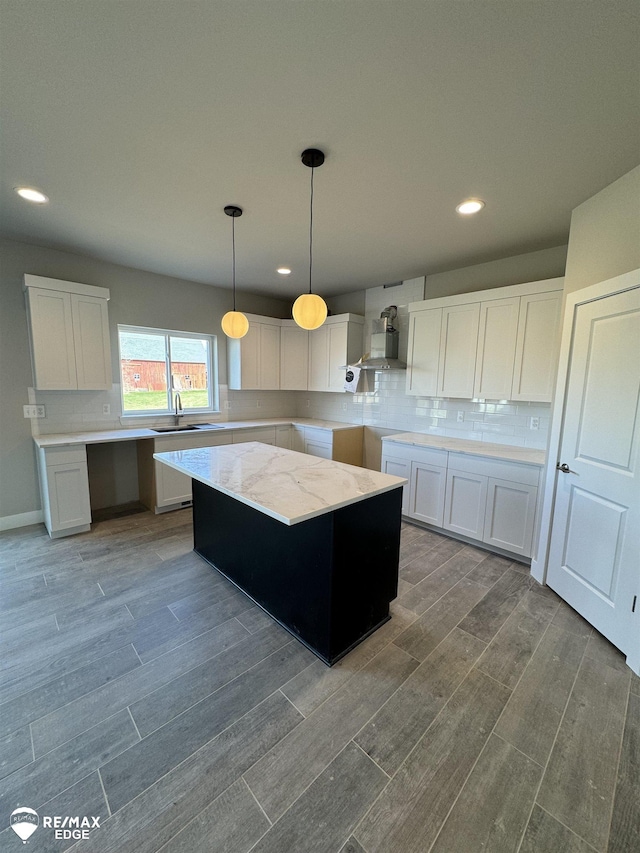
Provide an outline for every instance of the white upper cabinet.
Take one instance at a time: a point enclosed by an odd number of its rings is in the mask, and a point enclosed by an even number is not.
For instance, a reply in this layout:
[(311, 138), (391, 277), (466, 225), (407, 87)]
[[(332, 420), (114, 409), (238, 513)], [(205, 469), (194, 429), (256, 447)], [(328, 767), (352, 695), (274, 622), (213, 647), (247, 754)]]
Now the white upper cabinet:
[(227, 338), (228, 376), (230, 390), (277, 390), (280, 386), (280, 320), (272, 318), (248, 314), (249, 330), (243, 338), (237, 339)]
[(510, 399), (511, 392), (520, 303), (520, 297), (504, 298), (481, 303), (476, 366), (473, 398)]
[(283, 320), (280, 331), (280, 389), (285, 390), (307, 390), (308, 384), (309, 340), (309, 331), (300, 328), (293, 320)]
[(250, 329), (243, 339), (227, 339), (229, 388), (233, 390), (295, 390), (342, 391), (346, 372), (338, 368), (356, 361), (362, 356), (364, 318), (357, 315), (345, 314), (329, 317), (319, 329), (309, 332), (300, 328), (292, 321), (247, 314)]
[(479, 302), (443, 308), (438, 376), (438, 396), (461, 398), (473, 398), (477, 343), (480, 311)]
[(344, 314), (329, 317), (321, 327), (309, 333), (309, 354), (308, 389), (315, 391), (330, 391), (339, 392), (344, 390), (345, 371), (344, 366), (349, 363), (355, 363), (363, 354), (363, 334), (364, 318), (358, 315)]
[(438, 392), (438, 376), (440, 345), (440, 336), (442, 320), (442, 307), (417, 312), (410, 314), (409, 334), (409, 363), (407, 367), (407, 380), (406, 393), (415, 395), (436, 397)]
[(24, 279), (26, 293), (28, 322), (32, 358), (34, 387), (38, 390), (109, 390), (112, 382), (107, 301), (110, 292), (103, 288), (25, 274)]
[(521, 297), (511, 400), (551, 402), (557, 367), (562, 297), (562, 292), (554, 291)]
[(409, 346), (406, 393), (419, 396), (550, 402), (557, 360), (559, 323), (563, 278), (550, 280), (431, 300), (410, 304)]

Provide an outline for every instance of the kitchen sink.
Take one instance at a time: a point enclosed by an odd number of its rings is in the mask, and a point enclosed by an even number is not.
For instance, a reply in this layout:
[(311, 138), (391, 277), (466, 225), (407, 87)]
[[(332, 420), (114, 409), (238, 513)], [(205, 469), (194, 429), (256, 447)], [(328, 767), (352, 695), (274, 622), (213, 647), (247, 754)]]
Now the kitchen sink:
[(206, 424), (200, 424), (196, 425), (196, 428), (199, 429), (209, 430), (210, 429), (223, 429), (224, 427), (218, 424), (204, 423)]
[(179, 426), (168, 426), (164, 427), (152, 428), (151, 427), (152, 431), (160, 433), (168, 432), (183, 431), (191, 431), (196, 430), (199, 428), (194, 425), (181, 425)]

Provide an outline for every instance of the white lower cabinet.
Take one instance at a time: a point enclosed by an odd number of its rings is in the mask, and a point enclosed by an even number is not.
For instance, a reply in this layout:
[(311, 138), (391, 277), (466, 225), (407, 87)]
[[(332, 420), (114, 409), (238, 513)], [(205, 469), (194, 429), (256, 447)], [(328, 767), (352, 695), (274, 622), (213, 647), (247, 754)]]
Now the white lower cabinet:
[(91, 518), (86, 445), (74, 447), (55, 447), (39, 450), (39, 470), (45, 526), (52, 538), (89, 529)]
[(281, 426), (276, 426), (275, 431), (275, 446), (287, 449), (292, 449), (292, 426), (288, 424)]
[(448, 470), (446, 480), (446, 491), (444, 521), (442, 526), (446, 529), (474, 539), (483, 540), (487, 489), (487, 476), (453, 470)]
[[(411, 475), (411, 464), (410, 460), (388, 455), (383, 455), (382, 460), (381, 471), (387, 474), (404, 478), (409, 480)], [(402, 515), (409, 515), (409, 485), (403, 486), (402, 511)]]
[[(257, 427), (259, 428), (241, 429), (234, 431), (233, 438), (233, 443), (257, 442), (274, 446), (276, 445), (276, 427)], [(231, 443), (230, 441), (223, 443)]]
[(381, 471), (410, 480), (404, 491), (402, 512), (404, 516), (450, 532), (454, 535), (484, 543), (493, 549), (529, 558), (532, 554), (540, 470), (538, 466), (423, 447), (386, 440), (383, 444)]
[(410, 474), (409, 507), (408, 514), (415, 519), (438, 526), (443, 526), (446, 474), (446, 467), (443, 467), (414, 460), (411, 464)]
[(174, 435), (142, 440), (138, 441), (138, 473), (140, 501), (151, 510), (158, 513), (190, 504), (192, 500), (192, 485), (190, 477), (152, 458), (154, 453), (185, 450), (196, 448), (232, 444), (234, 435), (233, 431), (220, 431), (186, 435)]
[(536, 486), (489, 478), (488, 483), (483, 542), (525, 556), (531, 556), (534, 524), (538, 490)]

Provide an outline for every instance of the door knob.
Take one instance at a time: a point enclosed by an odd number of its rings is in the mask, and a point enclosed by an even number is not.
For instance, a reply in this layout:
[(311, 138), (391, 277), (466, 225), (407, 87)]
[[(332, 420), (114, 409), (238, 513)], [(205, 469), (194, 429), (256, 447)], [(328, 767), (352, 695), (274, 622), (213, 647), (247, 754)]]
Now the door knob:
[(558, 462), (555, 468), (563, 473), (579, 474), (577, 473), (579, 472), (572, 471), (566, 463), (562, 463), (562, 464)]

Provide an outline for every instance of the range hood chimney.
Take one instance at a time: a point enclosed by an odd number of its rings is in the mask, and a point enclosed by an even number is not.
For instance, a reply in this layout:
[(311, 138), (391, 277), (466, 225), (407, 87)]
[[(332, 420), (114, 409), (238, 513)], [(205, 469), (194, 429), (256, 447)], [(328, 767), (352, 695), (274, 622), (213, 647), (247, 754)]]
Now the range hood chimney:
[(391, 304), (381, 312), (380, 319), (373, 321), (370, 352), (358, 365), (362, 370), (377, 370), (406, 369), (406, 363), (398, 359), (398, 353), (399, 331), (393, 324), (397, 317), (397, 306)]

